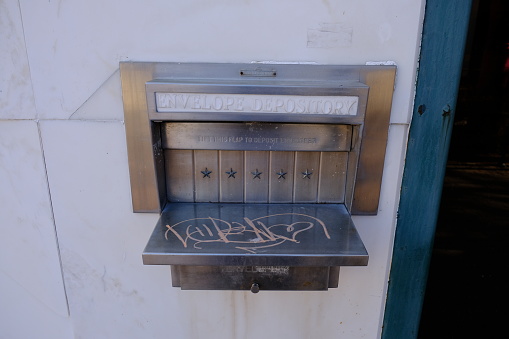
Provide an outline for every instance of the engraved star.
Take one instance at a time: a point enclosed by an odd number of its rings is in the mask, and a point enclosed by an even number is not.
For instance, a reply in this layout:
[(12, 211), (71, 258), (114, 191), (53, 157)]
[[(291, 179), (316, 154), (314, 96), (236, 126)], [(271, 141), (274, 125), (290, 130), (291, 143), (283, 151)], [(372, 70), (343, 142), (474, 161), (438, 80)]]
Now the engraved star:
[(207, 178), (206, 177), (210, 178), (210, 173), (211, 175), (212, 171), (209, 171), (208, 168), (205, 168), (205, 170), (200, 172), (203, 174), (203, 178)]
[(301, 172), (303, 175), (303, 179), (306, 178), (310, 179), (310, 174), (311, 176), (312, 172), (309, 172), (307, 168), (305, 172)]
[(278, 175), (278, 179), (285, 179), (285, 174), (286, 176), (287, 172), (284, 172), (282, 168), (279, 173), (278, 171), (276, 174)]
[(252, 172), (250, 173), (254, 176), (253, 179), (257, 178), (260, 179), (261, 179), (260, 176), (262, 173), (263, 172), (259, 172), (257, 168), (254, 172)]
[(227, 171), (224, 173), (228, 174), (228, 178), (232, 177), (235, 178), (235, 174), (238, 173), (231, 168), (230, 171)]

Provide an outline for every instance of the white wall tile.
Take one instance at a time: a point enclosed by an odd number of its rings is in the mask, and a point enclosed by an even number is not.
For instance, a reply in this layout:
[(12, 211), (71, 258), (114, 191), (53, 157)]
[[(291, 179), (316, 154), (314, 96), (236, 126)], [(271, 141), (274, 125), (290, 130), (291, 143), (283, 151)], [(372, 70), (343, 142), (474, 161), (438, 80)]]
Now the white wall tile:
[(34, 101), (30, 76), (30, 72), (25, 45), (22, 23), (18, 1), (1, 1), (0, 4), (0, 109), (0, 119), (31, 119), (36, 117)]
[[(41, 118), (67, 119), (104, 83), (117, 68), (119, 60), (152, 61), (172, 61), (245, 62), (270, 60), (283, 61), (309, 61), (328, 64), (364, 64), (369, 61), (394, 61), (398, 66), (393, 122), (409, 122), (408, 108), (413, 100), (406, 94), (414, 88), (416, 55), (420, 25), (420, 12), (423, 1), (394, 0), (383, 2), (373, 0), (357, 2), (319, 2), (270, 1), (242, 2), (228, 0), (218, 1), (152, 1), (149, 6), (139, 1), (36, 2), (21, 0), (27, 46), (32, 73), (36, 100)], [(332, 23), (352, 30), (352, 40), (349, 46), (308, 48), (308, 32)]]
[(67, 316), (63, 316), (52, 311), (45, 304), (41, 303), (39, 296), (27, 292), (27, 290), (7, 275), (0, 271), (0, 338), (11, 339), (25, 339), (29, 338), (46, 339), (69, 339), (74, 337), (72, 329), (71, 319)]
[(24, 121), (0, 121), (0, 247), (2, 254), (0, 258), (0, 270), (30, 295), (52, 312), (63, 317), (67, 316), (68, 312), (63, 284), (56, 238), (43, 159), (36, 122), (23, 120)]
[(76, 120), (118, 120), (120, 121), (124, 119), (121, 87), (120, 80), (120, 73), (118, 69), (94, 92), (88, 100), (69, 117), (69, 119)]
[(45, 147), (49, 179), (52, 190), (52, 198), (59, 237), (64, 274), (74, 327), (80, 338), (127, 338), (160, 337), (171, 327), (180, 332), (177, 320), (170, 316), (176, 308), (175, 291), (171, 289), (169, 269), (144, 267), (141, 261), (141, 253), (158, 218), (157, 214), (133, 214), (131, 206), (124, 127), (120, 122), (54, 121), (41, 121), (42, 136)]

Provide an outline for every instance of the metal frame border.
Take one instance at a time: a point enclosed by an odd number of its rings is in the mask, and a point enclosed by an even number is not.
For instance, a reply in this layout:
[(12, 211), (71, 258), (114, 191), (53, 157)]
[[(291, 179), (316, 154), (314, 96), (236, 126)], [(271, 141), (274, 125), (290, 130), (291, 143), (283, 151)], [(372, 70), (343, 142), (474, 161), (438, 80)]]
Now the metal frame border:
[(277, 72), (277, 76), (283, 79), (337, 81), (358, 81), (369, 86), (369, 91), (362, 134), (358, 166), (353, 191), (353, 199), (350, 210), (352, 214), (372, 215), (377, 214), (383, 168), (385, 155), (396, 70), (396, 66), (347, 66), (325, 65), (271, 64), (231, 64), (148, 62), (120, 62), (120, 68), (129, 166), (133, 208), (133, 212), (160, 212), (166, 201), (164, 184), (164, 161), (161, 151), (159, 131), (149, 117), (146, 96), (146, 83), (154, 79), (166, 79), (191, 77), (198, 78), (234, 79), (243, 74), (250, 73)]

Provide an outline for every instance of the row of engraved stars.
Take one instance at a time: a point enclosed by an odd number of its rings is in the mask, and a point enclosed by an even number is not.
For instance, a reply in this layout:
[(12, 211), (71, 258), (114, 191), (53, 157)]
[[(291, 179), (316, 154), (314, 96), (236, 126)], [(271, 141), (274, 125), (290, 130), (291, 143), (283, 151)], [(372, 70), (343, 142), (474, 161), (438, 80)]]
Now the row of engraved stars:
[[(282, 169), (278, 172), (276, 172), (276, 175), (278, 175), (278, 179), (286, 179), (284, 175), (289, 174)], [(213, 172), (207, 169), (209, 168), (204, 168), (206, 169), (200, 172), (203, 174), (203, 178), (210, 178), (211, 173)], [(228, 176), (228, 178), (234, 178), (235, 180), (235, 174), (237, 174), (237, 171), (234, 171), (231, 167), (230, 170), (225, 172)], [(303, 179), (308, 178), (306, 179), (311, 179), (310, 176), (314, 173), (306, 169), (306, 171), (300, 173), (303, 175)], [(256, 170), (250, 173), (253, 175), (253, 179), (257, 179), (255, 178), (261, 179), (260, 175), (264, 173), (263, 172), (259, 172), (257, 168)]]

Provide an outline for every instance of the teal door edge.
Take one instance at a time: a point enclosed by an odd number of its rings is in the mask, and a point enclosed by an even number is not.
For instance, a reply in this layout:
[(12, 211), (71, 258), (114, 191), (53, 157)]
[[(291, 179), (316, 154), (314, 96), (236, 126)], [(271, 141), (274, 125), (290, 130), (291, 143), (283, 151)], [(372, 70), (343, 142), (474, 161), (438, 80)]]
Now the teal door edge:
[(401, 191), (393, 253), (382, 332), (382, 339), (404, 338), (408, 339), (417, 337), (432, 248), (453, 121), (471, 5), (471, 0), (427, 0), (423, 28), (420, 58), (412, 121), (410, 127), (407, 152)]

